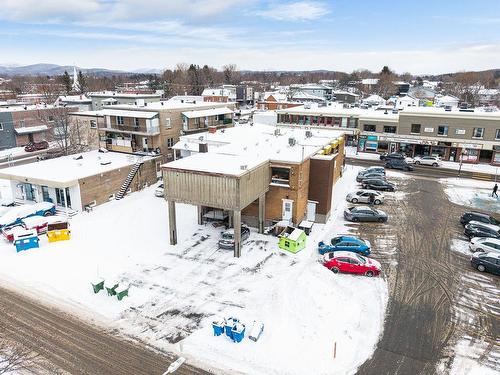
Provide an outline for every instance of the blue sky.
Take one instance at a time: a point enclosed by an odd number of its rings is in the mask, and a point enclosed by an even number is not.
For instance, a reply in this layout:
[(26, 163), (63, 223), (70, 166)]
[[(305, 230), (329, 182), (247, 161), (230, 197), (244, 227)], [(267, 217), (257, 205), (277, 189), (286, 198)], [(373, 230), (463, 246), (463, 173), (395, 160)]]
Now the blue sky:
[(364, 68), (377, 71), (384, 65), (388, 65), (400, 73), (408, 71), (416, 74), (500, 68), (500, 0), (421, 0), (417, 1), (369, 0), (294, 1), (224, 0), (0, 0), (0, 64), (28, 64), (41, 62), (129, 70), (172, 67), (181, 62), (211, 65), (220, 68), (223, 64), (234, 63), (241, 69), (270, 70), (301, 70), (324, 69), (348, 71)]

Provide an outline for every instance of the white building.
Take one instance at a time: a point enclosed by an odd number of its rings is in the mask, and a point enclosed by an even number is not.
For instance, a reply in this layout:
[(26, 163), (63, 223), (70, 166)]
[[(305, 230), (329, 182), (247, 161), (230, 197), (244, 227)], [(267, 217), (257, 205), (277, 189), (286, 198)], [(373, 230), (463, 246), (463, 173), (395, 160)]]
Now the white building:
[(447, 95), (437, 95), (434, 101), (434, 105), (437, 107), (449, 107), (454, 108), (458, 107), (459, 101), (459, 99), (453, 96)]

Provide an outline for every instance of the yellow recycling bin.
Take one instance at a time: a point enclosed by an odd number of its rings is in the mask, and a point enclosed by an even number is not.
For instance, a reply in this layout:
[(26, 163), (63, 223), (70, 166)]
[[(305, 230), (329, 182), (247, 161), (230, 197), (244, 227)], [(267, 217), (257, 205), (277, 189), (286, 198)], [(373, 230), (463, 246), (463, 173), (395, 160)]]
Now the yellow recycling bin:
[(71, 236), (71, 232), (69, 228), (69, 223), (66, 221), (61, 221), (48, 224), (48, 228), (47, 233), (49, 243), (50, 242), (55, 242), (60, 241), (69, 240)]

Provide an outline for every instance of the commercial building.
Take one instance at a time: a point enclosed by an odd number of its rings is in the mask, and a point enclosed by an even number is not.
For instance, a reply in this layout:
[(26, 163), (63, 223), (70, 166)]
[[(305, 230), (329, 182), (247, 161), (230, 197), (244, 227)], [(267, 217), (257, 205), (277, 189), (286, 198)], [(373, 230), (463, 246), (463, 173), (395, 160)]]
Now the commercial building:
[(474, 163), (482, 162), (500, 166), (500, 112), (488, 112), (477, 110), (464, 110), (427, 107), (408, 107), (401, 111), (392, 110), (385, 108), (381, 110), (352, 108), (341, 108), (337, 106), (326, 106), (328, 107), (311, 108), (298, 107), (277, 111), (278, 125), (285, 126), (291, 126), (296, 125), (308, 128), (325, 128), (355, 130), (347, 139), (356, 143), (359, 151), (378, 152), (405, 152), (408, 156), (425, 155), (438, 155), (446, 160)]
[(130, 192), (138, 190), (156, 182), (160, 171), (160, 158), (138, 157), (120, 153), (92, 151), (85, 153), (61, 157), (8, 168), (0, 170), (0, 179), (10, 180), (11, 184), (12, 195), (16, 201), (25, 202), (53, 202), (58, 209), (70, 209), (74, 211), (81, 211), (123, 196)]
[[(198, 220), (200, 224), (207, 213), (217, 211), (222, 218), (227, 217), (235, 228), (239, 228), (241, 221), (258, 228), (262, 234), (265, 225), (284, 221), (288, 223), (298, 225), (305, 219), (309, 221), (325, 222), (330, 214), (333, 184), (341, 175), (344, 162), (344, 133), (321, 130), (281, 129), (265, 125), (256, 124), (241, 126), (195, 136), (183, 136), (179, 143), (180, 148), (185, 150), (185, 158), (162, 165), (166, 199), (169, 204), (170, 232), (170, 241), (174, 244), (177, 240), (177, 232), (175, 216), (175, 203), (192, 204), (198, 206)], [(235, 250), (236, 257), (240, 254), (239, 239)]]

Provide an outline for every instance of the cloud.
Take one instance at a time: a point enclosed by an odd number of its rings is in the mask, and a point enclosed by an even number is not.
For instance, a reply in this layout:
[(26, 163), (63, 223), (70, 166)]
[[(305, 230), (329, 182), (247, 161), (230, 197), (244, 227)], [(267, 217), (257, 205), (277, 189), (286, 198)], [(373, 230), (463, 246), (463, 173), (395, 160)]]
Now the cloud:
[(293, 3), (283, 4), (276, 4), (263, 11), (258, 11), (256, 15), (281, 21), (296, 21), (315, 20), (329, 13), (329, 11), (326, 5), (320, 2), (312, 1), (298, 1)]
[(1, 8), (0, 18), (7, 19), (12, 21), (52, 23), (66, 20), (79, 19), (84, 15), (101, 11), (104, 5), (101, 1), (97, 0), (72, 1), (71, 4), (63, 0), (0, 0), (0, 10)]

